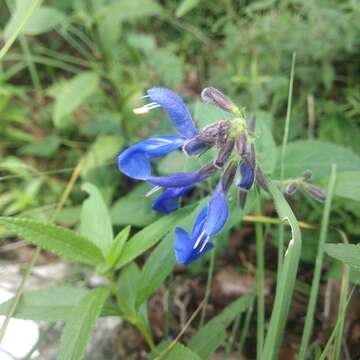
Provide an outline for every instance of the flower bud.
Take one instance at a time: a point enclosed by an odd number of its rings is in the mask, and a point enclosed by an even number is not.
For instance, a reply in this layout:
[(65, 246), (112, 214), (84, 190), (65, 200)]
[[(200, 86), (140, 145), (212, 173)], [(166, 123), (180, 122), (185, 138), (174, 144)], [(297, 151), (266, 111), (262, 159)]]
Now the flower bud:
[(209, 144), (213, 144), (218, 143), (219, 137), (226, 138), (231, 124), (230, 121), (226, 120), (222, 120), (216, 123), (212, 124), (211, 124), (202, 129), (197, 136), (197, 139), (201, 141)]
[(234, 179), (236, 173), (237, 165), (236, 163), (232, 162), (227, 166), (227, 167), (224, 172), (222, 178), (222, 186), (225, 193), (228, 191)]
[(228, 139), (220, 148), (220, 149), (216, 158), (214, 161), (214, 165), (218, 168), (222, 168), (229, 158), (233, 150), (234, 146), (234, 140), (230, 139)]
[(248, 129), (252, 132), (254, 133), (256, 129), (256, 116), (254, 115), (252, 115), (248, 121)]
[(288, 195), (293, 195), (297, 192), (298, 188), (298, 183), (296, 182), (292, 182), (288, 184), (285, 189), (285, 193)]
[(215, 88), (211, 86), (203, 89), (201, 95), (203, 101), (213, 104), (228, 112), (236, 113), (239, 112), (239, 111), (236, 105), (226, 96), (221, 92)]
[(262, 188), (266, 191), (268, 192), (269, 191), (268, 186), (268, 181), (266, 177), (263, 173), (260, 167), (258, 165), (256, 168), (256, 183)]
[(250, 152), (250, 145), (248, 139), (248, 135), (246, 130), (245, 130), (241, 132), (236, 139), (236, 147), (238, 154), (242, 157), (247, 156)]
[(316, 200), (322, 203), (325, 202), (326, 198), (326, 193), (325, 195), (324, 191), (317, 187), (312, 185), (310, 185), (307, 189), (308, 192), (310, 196), (314, 198)]
[(312, 176), (312, 172), (310, 170), (306, 170), (303, 174), (303, 180), (306, 181), (310, 180)]
[(197, 137), (195, 137), (186, 141), (185, 142), (182, 148), (183, 152), (187, 155), (200, 155), (207, 151), (212, 145), (199, 140)]
[(247, 196), (247, 192), (245, 191), (240, 190), (239, 193), (239, 201), (241, 209), (244, 209), (246, 201)]

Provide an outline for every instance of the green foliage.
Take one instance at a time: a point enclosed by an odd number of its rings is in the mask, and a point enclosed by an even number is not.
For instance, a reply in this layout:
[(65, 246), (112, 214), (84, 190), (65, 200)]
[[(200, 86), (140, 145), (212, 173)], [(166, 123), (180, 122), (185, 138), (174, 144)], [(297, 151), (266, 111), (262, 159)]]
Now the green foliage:
[[(73, 308), (77, 306), (85, 297), (88, 293), (88, 291), (84, 289), (67, 286), (59, 286), (57, 287), (51, 287), (46, 289), (34, 290), (23, 294), (19, 303), (13, 316), (20, 319), (39, 321), (50, 321), (67, 320), (72, 317)], [(0, 305), (0, 314), (6, 315), (13, 300), (12, 298)]]
[(106, 288), (100, 287), (89, 292), (78, 305), (73, 308), (72, 315), (66, 322), (61, 338), (59, 353), (59, 360), (80, 360), (84, 358), (85, 348), (97, 319), (101, 312), (103, 306), (109, 294), (109, 290)]
[(0, 217), (0, 224), (6, 226), (10, 231), (32, 243), (37, 245), (69, 260), (73, 261), (77, 261), (89, 264), (97, 264), (102, 262), (104, 258), (99, 249), (92, 242), (73, 231), (55, 225), (43, 223), (27, 219), (8, 217)]
[(201, 357), (205, 359), (210, 357), (220, 345), (224, 342), (226, 335), (225, 330), (229, 325), (239, 314), (243, 312), (253, 304), (254, 298), (253, 294), (243, 296), (226, 307), (223, 312), (212, 319), (195, 334), (190, 341), (189, 347)]
[(326, 244), (325, 249), (326, 253), (332, 257), (348, 265), (356, 270), (360, 270), (360, 246), (353, 244)]

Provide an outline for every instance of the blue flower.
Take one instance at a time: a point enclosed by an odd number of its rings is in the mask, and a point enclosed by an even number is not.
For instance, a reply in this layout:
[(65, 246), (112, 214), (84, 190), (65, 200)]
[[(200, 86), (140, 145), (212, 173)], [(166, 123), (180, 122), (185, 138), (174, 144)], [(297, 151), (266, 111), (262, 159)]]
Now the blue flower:
[(253, 185), (255, 180), (255, 168), (246, 160), (242, 160), (238, 167), (237, 175), (236, 184), (241, 190), (245, 191), (249, 191)]
[(196, 219), (191, 235), (185, 230), (178, 227), (175, 231), (175, 249), (176, 261), (181, 264), (188, 265), (213, 248), (213, 245), (210, 241), (211, 237), (215, 236), (224, 226), (228, 217), (228, 207), (226, 199), (226, 191), (225, 193), (221, 180), (215, 191), (211, 197), (207, 205), (201, 210)]
[(118, 156), (118, 169), (131, 178), (139, 180), (146, 180), (151, 174), (151, 159), (165, 155), (180, 148), (186, 143), (190, 143), (194, 146), (188, 146), (187, 153), (193, 154), (198, 152), (206, 146), (199, 141), (191, 142), (197, 135), (198, 131), (184, 102), (176, 93), (164, 88), (152, 88), (147, 91), (146, 97), (150, 98), (152, 102), (140, 108), (134, 110), (135, 113), (142, 113), (147, 112), (156, 107), (161, 107), (168, 113), (173, 124), (179, 135), (166, 135), (154, 137), (138, 143), (128, 148)]
[(165, 189), (165, 191), (155, 199), (152, 205), (152, 209), (158, 212), (167, 214), (179, 208), (179, 197), (186, 195), (193, 189), (193, 186), (188, 186), (184, 187), (171, 188)]

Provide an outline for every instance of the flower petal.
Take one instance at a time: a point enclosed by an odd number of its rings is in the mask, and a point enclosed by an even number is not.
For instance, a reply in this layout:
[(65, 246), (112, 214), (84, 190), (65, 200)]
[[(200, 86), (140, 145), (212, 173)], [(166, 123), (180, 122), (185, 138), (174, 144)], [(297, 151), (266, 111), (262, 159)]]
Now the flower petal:
[(152, 101), (160, 105), (169, 115), (172, 121), (174, 126), (178, 133), (184, 136), (189, 139), (195, 136), (198, 132), (195, 126), (189, 111), (187, 107), (181, 98), (177, 94), (166, 88), (155, 87), (146, 91)]
[(251, 188), (254, 182), (255, 178), (255, 170), (250, 164), (248, 161), (244, 160), (239, 165), (237, 173), (236, 185), (241, 189), (245, 191), (249, 191)]
[(206, 234), (211, 237), (215, 235), (222, 229), (226, 222), (228, 217), (228, 207), (226, 199), (226, 195), (223, 189), (221, 181), (217, 187), (215, 191), (211, 197), (209, 201), (206, 221), (205, 226)]
[(211, 163), (210, 163), (203, 166), (199, 171), (195, 172), (188, 172), (190, 173), (183, 172), (175, 173), (171, 175), (162, 177), (160, 176), (149, 176), (146, 180), (150, 183), (154, 185), (168, 188), (177, 187), (181, 187), (190, 186), (202, 181), (215, 172), (218, 169)]
[(118, 167), (121, 172), (130, 177), (135, 179), (144, 180), (151, 175), (151, 166), (150, 159), (164, 155), (181, 147), (184, 142), (184, 138), (173, 135), (166, 135), (164, 136), (153, 137), (138, 143), (124, 150), (118, 157)]
[(184, 229), (180, 228), (175, 228), (175, 242), (174, 246), (176, 259), (177, 263), (188, 265), (213, 248), (213, 244), (209, 242), (205, 245), (204, 249), (200, 253), (199, 248), (194, 249), (194, 239), (190, 237), (190, 235)]
[(187, 194), (194, 188), (191, 186), (187, 187), (173, 188), (167, 188), (164, 192), (155, 199), (152, 205), (152, 209), (158, 212), (163, 213), (169, 213), (175, 210), (179, 207), (179, 197)]
[(183, 151), (188, 155), (200, 155), (205, 152), (212, 147), (212, 145), (204, 142), (195, 137), (193, 138), (188, 140), (184, 143), (183, 147)]

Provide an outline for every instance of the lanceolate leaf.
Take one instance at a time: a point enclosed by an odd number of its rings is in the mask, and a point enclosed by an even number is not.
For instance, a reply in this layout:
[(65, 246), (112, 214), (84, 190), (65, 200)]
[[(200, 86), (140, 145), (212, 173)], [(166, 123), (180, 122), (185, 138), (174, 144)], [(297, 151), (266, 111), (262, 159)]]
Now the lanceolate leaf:
[(103, 306), (109, 295), (109, 289), (101, 287), (89, 292), (77, 306), (73, 308), (72, 316), (67, 320), (61, 338), (59, 354), (58, 360), (79, 360), (83, 359), (86, 346), (96, 322), (102, 310)]
[[(149, 256), (142, 270), (141, 275), (138, 295), (137, 298), (137, 306), (141, 305), (161, 284), (164, 280), (172, 271), (175, 265), (174, 244), (174, 233), (171, 231)], [(203, 205), (202, 201), (195, 209), (182, 219), (175, 225), (186, 228), (191, 228), (197, 213), (198, 213)]]
[(254, 294), (249, 294), (242, 297), (232, 303), (226, 308), (224, 309), (222, 313), (212, 319), (194, 335), (189, 344), (189, 348), (198, 354), (202, 359), (208, 359), (224, 341), (225, 337), (225, 330), (235, 318), (252, 305), (254, 298)]
[(325, 252), (330, 256), (336, 259), (341, 261), (346, 264), (357, 270), (360, 270), (360, 245), (350, 244), (325, 244)]
[(277, 211), (281, 220), (288, 222), (291, 228), (292, 239), (290, 240), (283, 262), (281, 273), (276, 287), (275, 300), (268, 330), (264, 345), (263, 358), (269, 359), (273, 359), (277, 358), (278, 351), (282, 340), (283, 334), (296, 280), (297, 271), (301, 254), (301, 234), (298, 222), (282, 193), (273, 182), (269, 181), (268, 184), (269, 190), (273, 197)]
[[(22, 294), (20, 301), (16, 307), (16, 311), (13, 317), (21, 319), (39, 321), (51, 321), (66, 320), (71, 316), (73, 308), (79, 304), (84, 298), (88, 294), (88, 290), (67, 286), (60, 286), (46, 289), (36, 290)], [(11, 299), (0, 305), (0, 314), (5, 315), (7, 314), (9, 307), (12, 303), (13, 299)]]
[(93, 244), (88, 240), (75, 232), (55, 225), (43, 223), (22, 218), (0, 217), (0, 223), (16, 234), (20, 237), (34, 244), (41, 246), (47, 250), (56, 254), (68, 260), (76, 261), (91, 264), (98, 264), (104, 261), (101, 251)]
[(192, 205), (185, 208), (177, 210), (175, 213), (165, 216), (148, 226), (143, 229), (133, 236), (124, 246), (122, 253), (116, 266), (116, 268), (119, 268), (130, 262), (138, 256), (157, 243), (164, 236), (171, 230), (175, 228), (173, 227), (178, 223), (179, 219), (181, 219), (192, 211), (195, 206)]
[(84, 202), (82, 206), (81, 217), (81, 232), (85, 237), (93, 242), (96, 246), (100, 248), (105, 258), (109, 253), (112, 245), (113, 237), (113, 231), (110, 216), (107, 207), (101, 194), (97, 187), (90, 183), (85, 183), (81, 188), (88, 193), (89, 197)]

